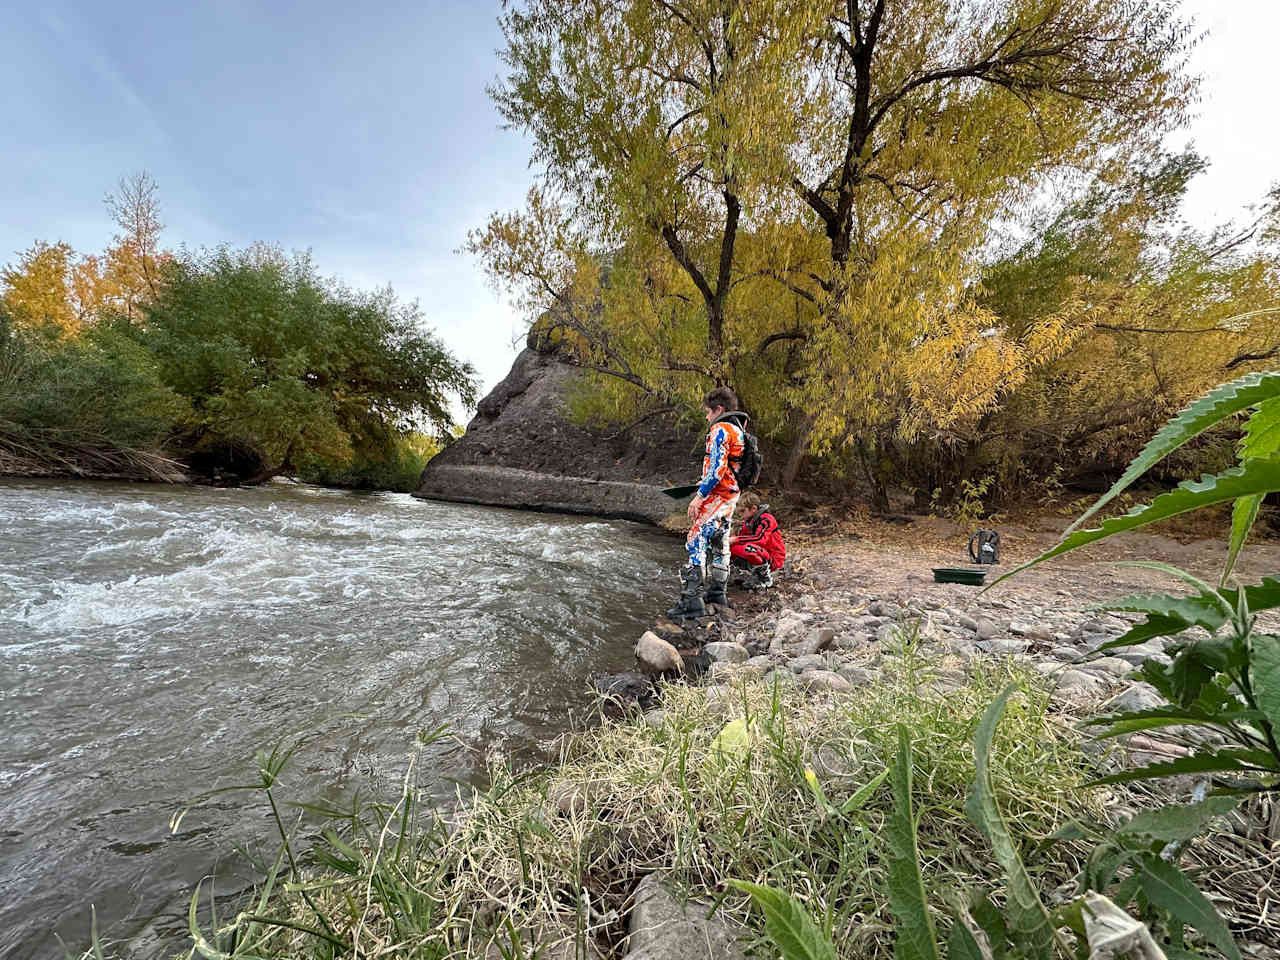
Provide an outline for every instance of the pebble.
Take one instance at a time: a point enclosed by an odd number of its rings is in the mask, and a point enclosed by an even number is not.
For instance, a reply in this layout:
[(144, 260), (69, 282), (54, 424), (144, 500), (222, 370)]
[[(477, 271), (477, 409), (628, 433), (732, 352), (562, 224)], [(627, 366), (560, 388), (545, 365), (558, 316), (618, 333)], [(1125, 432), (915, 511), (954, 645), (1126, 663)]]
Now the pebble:
[(999, 632), (997, 625), (990, 620), (983, 618), (977, 618), (975, 631), (979, 639), (984, 640), (989, 640), (995, 637)]
[(878, 641), (883, 642), (888, 640), (899, 632), (899, 626), (895, 623), (889, 622), (881, 624), (876, 630), (875, 639)]
[(950, 618), (957, 624), (971, 631), (977, 632), (979, 628), (979, 622), (972, 617), (960, 611), (953, 611)]

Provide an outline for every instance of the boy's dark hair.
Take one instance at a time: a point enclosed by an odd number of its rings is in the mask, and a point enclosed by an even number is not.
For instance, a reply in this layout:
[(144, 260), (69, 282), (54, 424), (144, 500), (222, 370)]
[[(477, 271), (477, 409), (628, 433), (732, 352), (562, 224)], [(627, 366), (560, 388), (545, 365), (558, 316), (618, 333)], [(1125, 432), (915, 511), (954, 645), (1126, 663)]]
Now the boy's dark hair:
[(730, 387), (717, 387), (708, 392), (703, 401), (704, 408), (712, 411), (718, 406), (726, 411), (737, 410), (739, 401), (735, 392)]

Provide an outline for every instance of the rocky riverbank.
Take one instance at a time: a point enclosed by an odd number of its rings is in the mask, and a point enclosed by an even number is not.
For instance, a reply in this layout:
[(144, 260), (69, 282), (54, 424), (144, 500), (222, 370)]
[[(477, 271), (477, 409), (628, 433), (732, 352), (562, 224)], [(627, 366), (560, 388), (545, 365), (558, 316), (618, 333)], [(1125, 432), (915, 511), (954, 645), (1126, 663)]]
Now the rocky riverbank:
[[(1100, 607), (1127, 595), (1179, 590), (1180, 585), (1158, 571), (1124, 564), (1139, 557), (1179, 564), (1210, 579), (1221, 562), (1222, 543), (1209, 539), (1179, 541), (1162, 535), (1138, 535), (1103, 544), (1081, 559), (1040, 565), (989, 589), (933, 582), (932, 567), (957, 565), (963, 546), (963, 532), (942, 521), (922, 517), (909, 528), (870, 524), (859, 534), (802, 540), (770, 592), (731, 592), (732, 608), (717, 608), (707, 620), (681, 625), (659, 618), (646, 640), (636, 645), (639, 664), (650, 676), (693, 674), (715, 684), (746, 675), (788, 674), (806, 688), (847, 692), (868, 681), (889, 648), (910, 647), (924, 658), (938, 683), (958, 682), (976, 661), (1007, 657), (1053, 679), (1056, 703), (1075, 709), (1093, 708), (1122, 693), (1117, 708), (1149, 703), (1155, 692), (1132, 677), (1146, 659), (1168, 662), (1163, 638), (1098, 656), (1097, 649), (1127, 631), (1139, 615), (1106, 613)], [(1004, 539), (1008, 564), (988, 569), (987, 583), (1055, 542), (1055, 525), (1048, 522), (1008, 528)], [(1246, 582), (1280, 570), (1280, 544), (1266, 542), (1253, 546), (1236, 573)], [(683, 654), (682, 669), (673, 671), (666, 644)]]

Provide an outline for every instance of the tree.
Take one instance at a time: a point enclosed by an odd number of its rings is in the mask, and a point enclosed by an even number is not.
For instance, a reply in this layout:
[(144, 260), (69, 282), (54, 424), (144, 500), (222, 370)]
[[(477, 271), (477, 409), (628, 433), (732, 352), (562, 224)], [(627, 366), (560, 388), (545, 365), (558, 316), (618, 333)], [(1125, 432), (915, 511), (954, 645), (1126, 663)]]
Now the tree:
[(158, 279), (155, 299), (144, 303), (145, 323), (129, 328), (157, 360), (163, 381), (192, 405), (185, 427), (193, 450), (218, 462), (249, 462), (249, 480), (258, 482), (316, 460), (340, 463), (386, 456), (400, 436), (425, 428), (444, 436), (453, 426), (450, 397), (468, 406), (475, 402), (474, 368), (455, 359), (433, 334), (424, 332), (418, 306), (400, 304), (389, 290), (371, 294), (357, 293), (319, 277), (307, 256), (288, 257), (273, 247), (257, 246), (241, 252), (224, 249), (173, 258)]
[(107, 194), (103, 201), (119, 229), (105, 257), (105, 271), (114, 287), (114, 294), (119, 298), (118, 309), (132, 321), (138, 320), (141, 300), (157, 297), (163, 264), (169, 255), (161, 252), (158, 246), (159, 236), (165, 225), (161, 222), (157, 184), (145, 170), (119, 179), (116, 192)]
[[(958, 418), (979, 416), (999, 400), (999, 393), (964, 394), (965, 358), (1015, 380), (1068, 347), (1074, 334), (1060, 323), (1043, 323), (1024, 337), (983, 338), (993, 321), (971, 294), (991, 228), (1065, 168), (1089, 169), (1148, 143), (1181, 117), (1194, 86), (1181, 72), (1188, 31), (1159, 0), (947, 0), (748, 3), (735, 0), (533, 0), (503, 16), (508, 74), (493, 94), (507, 120), (530, 134), (547, 182), (525, 216), (495, 218), (468, 242), (499, 283), (521, 288), (530, 321), (551, 318), (587, 341), (593, 367), (663, 403), (713, 382), (733, 382), (791, 451), (784, 481), (793, 479), (805, 450), (824, 452), (871, 438), (886, 423), (908, 435), (945, 429)], [(936, 403), (941, 382), (957, 388)], [(672, 374), (694, 386), (673, 388)], [(704, 336), (687, 335), (696, 320)]]

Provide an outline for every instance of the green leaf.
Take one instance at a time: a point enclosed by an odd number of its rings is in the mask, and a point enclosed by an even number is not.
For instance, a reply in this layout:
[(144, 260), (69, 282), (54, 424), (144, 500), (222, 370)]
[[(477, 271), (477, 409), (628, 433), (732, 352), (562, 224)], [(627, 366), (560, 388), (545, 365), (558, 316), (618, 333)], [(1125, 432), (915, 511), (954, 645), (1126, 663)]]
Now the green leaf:
[(1200, 835), (1211, 821), (1230, 812), (1239, 804), (1239, 799), (1234, 797), (1210, 797), (1198, 803), (1188, 805), (1168, 804), (1162, 807), (1140, 812), (1115, 831), (1122, 837), (1144, 837), (1168, 842), (1189, 840)]
[(1240, 960), (1240, 954), (1226, 924), (1211, 903), (1177, 867), (1155, 856), (1148, 855), (1139, 860), (1143, 891), (1152, 904), (1164, 911), (1180, 924), (1190, 925), (1232, 960)]
[(1241, 461), (1275, 456), (1280, 450), (1280, 400), (1274, 398), (1258, 405), (1245, 424), (1239, 455)]
[(1260, 493), (1236, 499), (1233, 509), (1229, 541), (1229, 550), (1220, 579), (1220, 585), (1225, 586), (1232, 572), (1249, 534), (1256, 520), (1263, 498)]
[(835, 960), (835, 948), (799, 901), (783, 892), (768, 886), (729, 878), (728, 885), (749, 895), (764, 915), (766, 931), (780, 950), (783, 960)]
[(1120, 637), (1099, 646), (1090, 652), (1097, 653), (1121, 647), (1137, 645), (1157, 637), (1170, 637), (1175, 636), (1193, 625), (1181, 617), (1174, 615), (1150, 614), (1146, 620), (1136, 625)]
[(1250, 639), (1251, 648), (1250, 665), (1251, 679), (1257, 704), (1264, 714), (1274, 730), (1280, 730), (1280, 637), (1267, 634), (1254, 634)]
[(1106, 739), (1145, 730), (1177, 725), (1194, 725), (1220, 727), (1232, 723), (1243, 722), (1256, 724), (1263, 716), (1257, 711), (1243, 709), (1209, 713), (1194, 704), (1186, 708), (1171, 706), (1096, 717), (1085, 721), (1087, 725), (1097, 726), (1111, 724), (1106, 729), (1095, 734), (1095, 739)]
[(1124, 771), (1091, 781), (1087, 785), (1092, 786), (1128, 782), (1186, 773), (1235, 772), (1254, 774), (1275, 771), (1274, 760), (1268, 752), (1257, 750), (1225, 750), (1211, 753), (1199, 753), (1169, 761), (1155, 763), (1139, 768)]
[(988, 947), (984, 949), (985, 944), (980, 945), (975, 934), (976, 924), (972, 929), (961, 917), (957, 916), (956, 920), (952, 925), (949, 936), (947, 954), (948, 960), (992, 960), (993, 955)]
[(855, 792), (839, 809), (842, 814), (847, 814), (859, 809), (866, 803), (889, 774), (889, 769), (887, 768)]
[(1116, 483), (1067, 529), (1067, 535), (1077, 529), (1095, 513), (1131, 485), (1134, 481), (1171, 452), (1228, 417), (1280, 396), (1280, 372), (1267, 371), (1248, 374), (1235, 381), (1219, 386), (1185, 408), (1159, 431), (1132, 462)]
[[(1258, 584), (1244, 586), (1245, 597), (1248, 609), (1253, 613), (1280, 607), (1280, 579), (1272, 577), (1266, 577)], [(1223, 589), (1218, 592), (1226, 601), (1234, 607), (1239, 603), (1239, 591), (1231, 589)]]
[(986, 710), (975, 732), (975, 779), (970, 789), (965, 809), (968, 816), (982, 831), (991, 843), (996, 858), (1005, 872), (1008, 900), (1007, 911), (1011, 940), (1030, 949), (1033, 955), (1049, 955), (1054, 939), (1054, 931), (1047, 913), (1028, 874), (996, 803), (990, 765), (991, 742), (1009, 697), (1016, 688), (1016, 684), (1010, 684)]
[(724, 763), (745, 759), (750, 754), (751, 744), (751, 736), (748, 720), (744, 717), (739, 717), (726, 724), (713, 739), (710, 746), (712, 755)]
[(1200, 650), (1199, 643), (1189, 645), (1176, 656), (1170, 668), (1170, 673), (1175, 701), (1181, 705), (1186, 706), (1195, 701), (1205, 686), (1211, 682), (1217, 670), (1206, 658), (1207, 650)]
[(1227, 601), (1215, 593), (1211, 597), (1201, 596), (1179, 596), (1162, 594), (1125, 597), (1105, 605), (1106, 609), (1118, 612), (1135, 612), (1184, 620), (1188, 624), (1201, 626), (1212, 632), (1226, 622), (1227, 616), (1221, 605)]
[(894, 953), (896, 960), (939, 960), (935, 925), (929, 911), (921, 874), (915, 821), (912, 809), (912, 750), (906, 726), (898, 725), (898, 758), (892, 769), (893, 810), (884, 828), (889, 860), (887, 875), (890, 907), (896, 921), (896, 935)]
[(1125, 515), (1104, 520), (1098, 528), (1074, 531), (1055, 546), (997, 579), (992, 586), (1022, 571), (1045, 561), (1117, 534), (1142, 527), (1205, 506), (1230, 501), (1242, 496), (1280, 491), (1280, 458), (1247, 461), (1244, 465), (1217, 475), (1206, 475), (1197, 481), (1186, 481), (1173, 490), (1158, 497), (1149, 504), (1137, 506)]
[(824, 819), (835, 812), (835, 809), (829, 801), (814, 771), (806, 767), (803, 772), (804, 778)]

